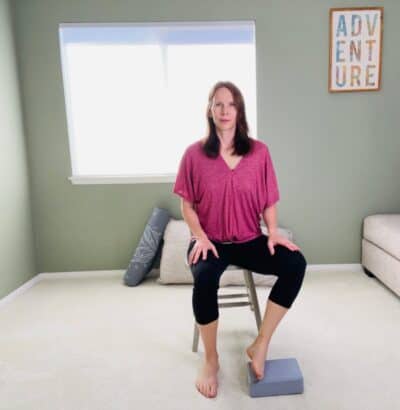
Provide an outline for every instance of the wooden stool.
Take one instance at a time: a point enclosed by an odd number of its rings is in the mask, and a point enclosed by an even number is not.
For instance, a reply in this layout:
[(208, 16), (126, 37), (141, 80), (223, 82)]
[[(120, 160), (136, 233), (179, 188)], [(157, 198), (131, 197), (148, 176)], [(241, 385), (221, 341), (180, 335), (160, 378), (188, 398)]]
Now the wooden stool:
[[(225, 308), (243, 306), (250, 306), (250, 309), (254, 312), (256, 323), (257, 328), (259, 331), (261, 324), (261, 319), (258, 300), (255, 288), (253, 276), (252, 272), (235, 265), (229, 265), (225, 270), (243, 270), (246, 288), (247, 293), (241, 293), (225, 294), (218, 295), (218, 300), (225, 299), (246, 298), (246, 301), (235, 301), (218, 303), (219, 308)], [(198, 351), (199, 335), (199, 329), (195, 320), (194, 327), (194, 332), (192, 349), (193, 353)]]

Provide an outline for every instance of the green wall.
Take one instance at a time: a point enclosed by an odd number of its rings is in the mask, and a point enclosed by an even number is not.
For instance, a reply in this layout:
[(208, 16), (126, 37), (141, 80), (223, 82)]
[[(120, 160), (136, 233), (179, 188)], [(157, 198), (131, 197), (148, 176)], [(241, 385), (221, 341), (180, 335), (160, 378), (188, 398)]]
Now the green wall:
[(34, 248), (31, 213), (28, 172), (20, 102), (19, 90), (16, 71), (17, 69), (9, 5), (7, 1), (0, 0), (0, 131), (0, 169), (1, 181), (0, 220), (0, 259), (1, 263), (0, 278), (0, 299), (12, 291), (35, 275)]
[(33, 216), (36, 239), (38, 272), (125, 268), (154, 205), (168, 208), (176, 218), (180, 218), (179, 199), (171, 193), (172, 184), (73, 185), (68, 181), (71, 171), (58, 39), (58, 24), (69, 22), (123, 22), (246, 19), (256, 19), (257, 62), (258, 136), (270, 146), (282, 195), (278, 209), (280, 223), (291, 229), (309, 264), (360, 263), (362, 218), (369, 214), (400, 211), (400, 193), (398, 179), (400, 172), (399, 157), (400, 149), (398, 103), (399, 90), (398, 69), (400, 62), (399, 34), (400, 4), (397, 0), (375, 1), (374, 5), (385, 7), (385, 22), (382, 83), (382, 91), (332, 94), (327, 91), (329, 7), (371, 5), (370, 2), (307, 0), (300, 3), (286, 0), (256, 1), (163, 0), (95, 1), (14, 0), (13, 5), (30, 168), (32, 180)]

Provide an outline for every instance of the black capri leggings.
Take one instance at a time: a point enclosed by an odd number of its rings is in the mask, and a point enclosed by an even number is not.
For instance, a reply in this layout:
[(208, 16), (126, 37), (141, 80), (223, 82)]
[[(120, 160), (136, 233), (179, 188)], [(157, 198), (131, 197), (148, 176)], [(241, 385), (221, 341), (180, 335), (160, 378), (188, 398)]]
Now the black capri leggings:
[[(217, 294), (220, 278), (230, 263), (257, 273), (279, 276), (269, 295), (269, 299), (283, 307), (290, 308), (301, 288), (306, 268), (306, 261), (300, 250), (293, 251), (282, 245), (274, 245), (275, 254), (271, 255), (268, 246), (268, 236), (263, 234), (254, 239), (243, 243), (222, 243), (211, 240), (217, 250), (219, 258), (209, 249), (205, 260), (201, 254), (196, 263), (190, 266), (194, 281), (192, 303), (195, 319), (198, 324), (207, 324), (219, 318)], [(191, 240), (187, 250), (187, 257), (195, 244), (196, 240)]]

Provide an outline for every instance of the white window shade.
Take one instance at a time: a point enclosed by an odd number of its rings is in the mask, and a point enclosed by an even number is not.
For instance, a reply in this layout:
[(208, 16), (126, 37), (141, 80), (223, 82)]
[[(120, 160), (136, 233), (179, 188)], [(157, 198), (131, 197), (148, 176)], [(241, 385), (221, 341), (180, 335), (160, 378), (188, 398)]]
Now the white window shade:
[(88, 25), (64, 24), (60, 26), (60, 40), (71, 158), (72, 180), (79, 183), (151, 182), (174, 181), (179, 163), (184, 150), (189, 144), (203, 137), (206, 131), (206, 120), (205, 113), (208, 94), (215, 81), (226, 80), (234, 82), (243, 92), (246, 104), (246, 112), (252, 135), (256, 135), (256, 95), (254, 26), (252, 22), (214, 23), (164, 23), (125, 25)]

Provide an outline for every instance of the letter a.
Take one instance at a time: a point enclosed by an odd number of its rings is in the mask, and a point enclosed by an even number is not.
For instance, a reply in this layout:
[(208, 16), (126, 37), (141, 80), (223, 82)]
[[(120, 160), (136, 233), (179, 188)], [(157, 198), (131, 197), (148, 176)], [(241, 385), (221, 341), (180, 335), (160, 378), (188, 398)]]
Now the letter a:
[(344, 36), (347, 36), (347, 32), (345, 20), (345, 16), (343, 14), (339, 16), (339, 19), (337, 28), (336, 37), (340, 37), (339, 36), (341, 32)]

